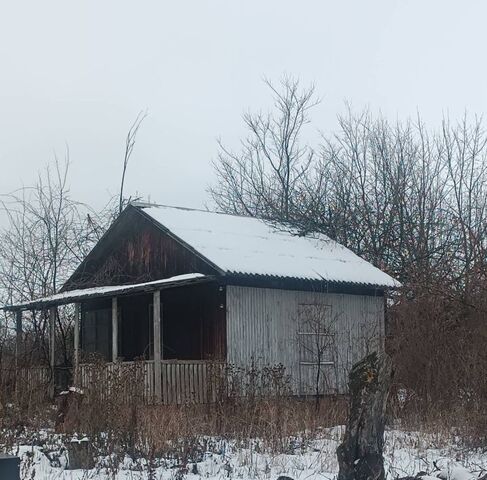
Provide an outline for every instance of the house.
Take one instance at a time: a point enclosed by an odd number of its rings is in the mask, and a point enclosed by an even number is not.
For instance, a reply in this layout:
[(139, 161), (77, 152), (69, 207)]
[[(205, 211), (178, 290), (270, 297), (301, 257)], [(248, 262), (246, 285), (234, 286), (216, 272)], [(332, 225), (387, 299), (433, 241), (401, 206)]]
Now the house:
[[(98, 353), (108, 362), (123, 363), (143, 359), (148, 366), (146, 373), (150, 398), (168, 403), (175, 381), (186, 398), (194, 394), (202, 402), (205, 396), (193, 390), (202, 383), (206, 366), (218, 362), (246, 367), (282, 364), (289, 375), (294, 394), (345, 393), (348, 369), (369, 350), (382, 348), (384, 339), (385, 291), (399, 286), (395, 280), (346, 248), (322, 235), (311, 237), (299, 236), (261, 219), (175, 207), (131, 204), (125, 209), (72, 275), (59, 294), (6, 308), (17, 313), (18, 329), (21, 333), (21, 314), (23, 310), (50, 309), (52, 326), (56, 306), (68, 304), (76, 304), (75, 347), (75, 378), (80, 378), (88, 353)], [(51, 369), (56, 361), (54, 339), (51, 335)]]

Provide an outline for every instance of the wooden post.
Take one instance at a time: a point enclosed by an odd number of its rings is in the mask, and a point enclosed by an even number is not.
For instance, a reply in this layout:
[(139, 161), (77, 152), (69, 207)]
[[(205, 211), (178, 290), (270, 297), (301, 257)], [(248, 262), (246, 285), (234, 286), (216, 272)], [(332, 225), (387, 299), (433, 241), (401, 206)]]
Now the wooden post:
[(74, 369), (73, 382), (75, 386), (78, 386), (79, 380), (79, 352), (80, 318), (80, 304), (76, 302), (75, 306), (74, 329)]
[(16, 367), (18, 367), (18, 363), (21, 351), (22, 341), (22, 312), (23, 311), (19, 310), (16, 313), (16, 347), (15, 351), (16, 363)]
[(154, 372), (154, 383), (155, 403), (162, 403), (162, 393), (161, 370), (161, 361), (162, 357), (161, 352), (161, 310), (160, 291), (156, 290), (153, 294), (153, 332)]
[(118, 304), (117, 297), (113, 297), (112, 300), (112, 362), (116, 362), (118, 359)]
[(21, 350), (22, 334), (22, 311), (18, 310), (16, 313), (16, 334), (15, 357), (15, 391), (17, 396), (19, 393), (19, 359)]
[(51, 398), (54, 398), (55, 390), (55, 329), (56, 311), (56, 307), (50, 307), (49, 312), (49, 359), (51, 370), (51, 375), (50, 394)]

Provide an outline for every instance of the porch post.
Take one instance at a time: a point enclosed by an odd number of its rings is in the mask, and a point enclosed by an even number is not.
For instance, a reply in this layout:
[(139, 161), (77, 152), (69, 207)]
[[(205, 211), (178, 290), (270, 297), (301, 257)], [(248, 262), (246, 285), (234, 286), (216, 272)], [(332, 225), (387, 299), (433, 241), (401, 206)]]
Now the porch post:
[(51, 398), (54, 398), (55, 390), (55, 327), (56, 311), (56, 307), (50, 307), (49, 310), (49, 361), (51, 369), (51, 375), (50, 394)]
[(113, 297), (112, 300), (112, 362), (116, 362), (118, 359), (118, 302), (117, 297)]
[(18, 310), (16, 313), (16, 334), (15, 357), (15, 389), (16, 395), (18, 395), (19, 387), (19, 359), (21, 350), (22, 334), (22, 311)]
[(153, 294), (153, 334), (154, 342), (153, 340), (154, 364), (154, 394), (156, 403), (162, 403), (161, 360), (161, 312), (160, 291), (156, 290)]
[(80, 332), (79, 333), (80, 324), (80, 304), (76, 302), (75, 306), (74, 327), (74, 369), (73, 382), (76, 387), (78, 385), (79, 375), (79, 338)]
[(18, 368), (18, 363), (20, 355), (22, 343), (22, 312), (23, 311), (19, 310), (16, 313), (16, 346), (15, 350), (16, 368)]

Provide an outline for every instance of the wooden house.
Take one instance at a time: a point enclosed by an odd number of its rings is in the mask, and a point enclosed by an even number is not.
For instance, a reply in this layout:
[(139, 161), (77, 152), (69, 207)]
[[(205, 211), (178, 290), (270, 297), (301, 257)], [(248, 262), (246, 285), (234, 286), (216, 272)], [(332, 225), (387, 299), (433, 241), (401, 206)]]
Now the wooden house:
[[(49, 309), (52, 323), (57, 305), (76, 304), (74, 377), (82, 384), (89, 354), (96, 353), (106, 359), (108, 367), (140, 359), (144, 362), (148, 398), (152, 401), (169, 403), (188, 400), (208, 401), (203, 391), (208, 366), (218, 363), (245, 367), (283, 365), (295, 394), (331, 393), (345, 393), (347, 373), (351, 365), (370, 350), (382, 348), (384, 335), (385, 291), (398, 285), (396, 281), (346, 248), (324, 236), (304, 237), (259, 219), (183, 208), (133, 204), (125, 209), (72, 275), (59, 294), (6, 308), (16, 312), (20, 332), (22, 310)], [(51, 340), (51, 369), (55, 368), (56, 358), (53, 334)]]

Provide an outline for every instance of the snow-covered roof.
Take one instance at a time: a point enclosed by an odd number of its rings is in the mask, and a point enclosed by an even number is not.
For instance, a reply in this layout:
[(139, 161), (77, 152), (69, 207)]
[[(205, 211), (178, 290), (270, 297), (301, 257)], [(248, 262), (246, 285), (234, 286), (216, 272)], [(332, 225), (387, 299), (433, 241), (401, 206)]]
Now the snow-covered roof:
[(400, 285), (397, 281), (348, 249), (324, 235), (300, 236), (283, 228), (279, 230), (274, 226), (260, 219), (177, 207), (159, 206), (144, 206), (141, 210), (160, 225), (212, 263), (223, 273), (256, 275), (337, 282), (383, 287), (396, 287)]
[(68, 291), (55, 294), (27, 302), (4, 306), (2, 310), (24, 310), (44, 308), (55, 305), (60, 305), (72, 303), (90, 298), (106, 297), (169, 288), (178, 286), (204, 282), (212, 280), (213, 277), (204, 275), (199, 273), (193, 273), (175, 276), (164, 279), (136, 284), (105, 286), (95, 287)]

